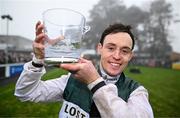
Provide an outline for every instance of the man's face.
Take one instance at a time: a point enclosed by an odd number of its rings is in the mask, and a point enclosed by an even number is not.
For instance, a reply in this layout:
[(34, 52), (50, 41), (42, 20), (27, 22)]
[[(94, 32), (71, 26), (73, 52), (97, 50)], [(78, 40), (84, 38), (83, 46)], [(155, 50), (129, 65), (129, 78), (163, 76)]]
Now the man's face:
[(111, 76), (115, 76), (121, 73), (127, 65), (131, 58), (132, 58), (133, 54), (131, 50), (132, 46), (132, 40), (129, 34), (128, 33), (120, 32), (119, 33), (111, 34), (107, 35), (104, 40), (103, 45), (99, 44), (98, 47), (98, 51), (101, 56), (100, 62), (105, 72)]

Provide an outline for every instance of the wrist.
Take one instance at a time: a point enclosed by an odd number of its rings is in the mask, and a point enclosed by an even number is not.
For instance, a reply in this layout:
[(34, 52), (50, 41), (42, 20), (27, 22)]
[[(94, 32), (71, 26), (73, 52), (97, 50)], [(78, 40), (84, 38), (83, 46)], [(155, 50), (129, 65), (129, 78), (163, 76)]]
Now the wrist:
[(35, 54), (33, 54), (33, 58), (32, 61), (36, 64), (40, 64), (44, 65), (44, 59), (40, 59), (36, 58)]
[(93, 88), (94, 87), (99, 83), (105, 80), (101, 77), (99, 77), (99, 78), (89, 84), (88, 85), (89, 90), (92, 90)]
[(101, 79), (101, 76), (96, 72), (97, 73), (93, 73), (91, 77), (88, 79), (87, 78), (87, 83), (88, 85), (93, 82), (99, 79)]
[(102, 81), (100, 82), (94, 86), (91, 90), (92, 93), (94, 94), (97, 90), (106, 85), (105, 81)]
[(40, 68), (44, 66), (44, 60), (42, 59), (38, 59), (34, 56), (36, 55), (33, 55), (32, 64), (34, 67)]
[(34, 67), (41, 68), (45, 65), (44, 64), (38, 63), (34, 63), (36, 62), (32, 61), (32, 64)]

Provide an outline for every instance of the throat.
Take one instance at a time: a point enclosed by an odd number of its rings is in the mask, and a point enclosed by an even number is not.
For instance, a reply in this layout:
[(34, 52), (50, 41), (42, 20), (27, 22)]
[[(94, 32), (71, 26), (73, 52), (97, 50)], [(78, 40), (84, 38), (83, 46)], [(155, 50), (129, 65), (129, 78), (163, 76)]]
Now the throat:
[(108, 83), (114, 84), (119, 80), (120, 74), (116, 76), (111, 76), (106, 73), (103, 68), (101, 64), (100, 65), (100, 71), (102, 76), (105, 81), (106, 84), (110, 84)]

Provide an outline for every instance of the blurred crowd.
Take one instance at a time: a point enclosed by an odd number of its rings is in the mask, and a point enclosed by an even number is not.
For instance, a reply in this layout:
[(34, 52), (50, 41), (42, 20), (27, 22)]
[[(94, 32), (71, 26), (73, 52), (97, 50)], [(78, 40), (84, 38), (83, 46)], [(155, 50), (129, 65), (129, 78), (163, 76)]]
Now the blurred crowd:
[(33, 52), (21, 51), (16, 51), (10, 50), (6, 52), (5, 50), (0, 50), (0, 64), (13, 63), (21, 63), (29, 61), (32, 59), (32, 54), (31, 53)]

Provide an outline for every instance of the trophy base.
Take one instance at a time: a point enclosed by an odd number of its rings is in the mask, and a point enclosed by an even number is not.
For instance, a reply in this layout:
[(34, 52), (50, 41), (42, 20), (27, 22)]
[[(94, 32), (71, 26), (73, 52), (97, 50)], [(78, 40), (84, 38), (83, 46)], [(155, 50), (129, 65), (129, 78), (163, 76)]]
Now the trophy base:
[(61, 58), (45, 58), (44, 60), (46, 64), (54, 64), (67, 63), (77, 63), (78, 61), (78, 59), (77, 58), (73, 58), (63, 57)]

